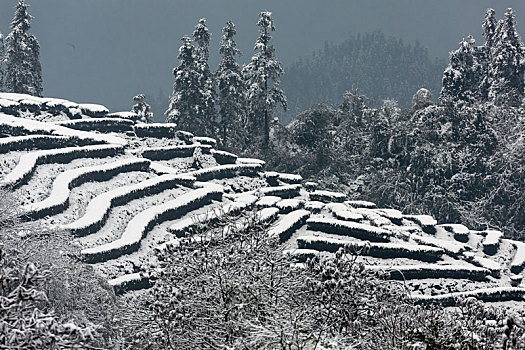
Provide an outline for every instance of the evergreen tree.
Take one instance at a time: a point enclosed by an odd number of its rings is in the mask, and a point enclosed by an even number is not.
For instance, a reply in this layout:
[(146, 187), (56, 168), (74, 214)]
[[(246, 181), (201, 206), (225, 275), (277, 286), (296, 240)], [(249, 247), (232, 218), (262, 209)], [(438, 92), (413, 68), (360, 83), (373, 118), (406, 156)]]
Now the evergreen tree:
[(251, 59), (250, 63), (243, 68), (243, 73), (246, 80), (248, 89), (249, 117), (249, 127), (257, 133), (262, 133), (262, 143), (263, 149), (268, 149), (269, 139), (270, 123), (276, 104), (281, 104), (284, 109), (287, 110), (287, 101), (285, 96), (283, 90), (279, 88), (280, 77), (284, 71), (282, 66), (275, 56), (275, 50), (273, 46), (270, 42), (271, 38), (270, 32), (275, 30), (274, 24), (271, 16), (271, 12), (261, 12), (257, 25), (259, 28), (259, 36), (256, 41), (254, 50), (257, 51)]
[(215, 94), (215, 83), (208, 64), (209, 54), (209, 45), (211, 38), (211, 36), (206, 25), (206, 19), (200, 19), (193, 33), (193, 37), (196, 44), (196, 57), (197, 65), (200, 75), (199, 82), (202, 96), (199, 107), (201, 111), (203, 120), (206, 125), (206, 135), (213, 136), (215, 129)]
[(503, 104), (518, 105), (521, 101), (525, 92), (525, 52), (524, 45), (516, 29), (516, 22), (512, 9), (509, 8), (496, 28), (494, 36), (494, 44), (490, 49), (491, 63), (488, 69), (488, 99), (498, 105)]
[(442, 87), (440, 99), (443, 101), (447, 100), (462, 101), (469, 103), (473, 103), (480, 99), (480, 85), (484, 76), (484, 69), (483, 62), (479, 61), (480, 50), (474, 46), (475, 42), (473, 38), (469, 35), (468, 40), (461, 40), (459, 49), (450, 52), (450, 62), (443, 74)]
[(7, 50), (5, 58), (6, 66), (4, 81), (5, 87), (7, 91), (17, 93), (24, 93), (38, 96), (42, 96), (42, 77), (41, 66), (39, 60), (39, 51), (40, 47), (38, 41), (35, 36), (29, 33), (31, 16), (27, 12), (27, 5), (23, 0), (19, 0), (15, 12), (14, 18), (11, 24), (11, 33), (6, 37)]
[(145, 95), (143, 94), (138, 94), (140, 95), (136, 95), (133, 99), (135, 103), (132, 108), (132, 112), (136, 113), (140, 122), (147, 123), (152, 123), (153, 121), (153, 112), (152, 114), (150, 105), (145, 102)]
[(5, 55), (4, 38), (1, 32), (0, 33), (0, 91), (4, 91), (4, 75), (5, 70), (4, 63)]
[(167, 117), (166, 121), (177, 123), (180, 128), (198, 134), (203, 134), (204, 130), (204, 122), (202, 119), (202, 112), (200, 108), (201, 95), (200, 80), (201, 75), (199, 71), (196, 59), (196, 53), (190, 37), (185, 36), (181, 39), (183, 43), (179, 49), (178, 59), (180, 60), (179, 66), (173, 69), (173, 73), (175, 77), (173, 93), (170, 98), (169, 107), (165, 113)]
[(223, 29), (223, 34), (219, 51), (222, 56), (216, 75), (219, 94), (219, 108), (220, 124), (222, 143), (223, 147), (228, 148), (242, 143), (245, 120), (246, 86), (242, 74), (240, 65), (236, 62), (235, 57), (240, 54), (233, 37), (236, 35), (235, 25), (229, 20)]
[(491, 48), (494, 44), (494, 37), (497, 29), (498, 23), (495, 17), (495, 10), (489, 7), (486, 12), (485, 18), (482, 24), (483, 31), (483, 35), (485, 40), (485, 46)]

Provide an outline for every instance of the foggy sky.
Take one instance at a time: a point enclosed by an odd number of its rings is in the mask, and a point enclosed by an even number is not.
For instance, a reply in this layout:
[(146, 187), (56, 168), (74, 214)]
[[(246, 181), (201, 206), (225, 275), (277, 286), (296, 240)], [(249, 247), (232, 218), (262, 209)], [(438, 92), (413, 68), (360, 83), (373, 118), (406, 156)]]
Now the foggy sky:
[[(243, 54), (240, 63), (247, 63), (253, 53), (253, 45), (257, 35), (256, 22), (260, 11), (267, 10), (272, 12), (277, 30), (272, 34), (277, 55), (285, 67), (297, 59), (323, 47), (324, 41), (341, 42), (351, 33), (381, 31), (409, 42), (419, 41), (422, 45), (429, 48), (432, 56), (447, 58), (449, 51), (456, 49), (460, 40), (471, 33), (481, 44), (481, 24), (487, 7), (495, 7), (497, 18), (501, 18), (507, 6), (514, 8), (518, 23), (518, 31), (525, 36), (525, 4), (524, 0), (506, 1), (470, 0), (280, 0), (97, 0), (26, 0), (34, 17), (31, 31), (40, 41), (45, 96), (61, 97), (78, 102), (102, 103), (113, 110), (130, 109), (133, 96), (138, 93), (146, 93), (157, 96), (161, 88), (166, 96), (172, 92), (173, 77), (172, 70), (178, 63), (176, 57), (182, 35), (191, 34), (199, 18), (206, 18), (212, 37), (210, 67), (215, 71), (218, 61), (218, 50), (223, 24), (230, 19), (236, 24), (238, 45)], [(0, 0), (0, 30), (4, 35), (8, 34), (16, 0)]]

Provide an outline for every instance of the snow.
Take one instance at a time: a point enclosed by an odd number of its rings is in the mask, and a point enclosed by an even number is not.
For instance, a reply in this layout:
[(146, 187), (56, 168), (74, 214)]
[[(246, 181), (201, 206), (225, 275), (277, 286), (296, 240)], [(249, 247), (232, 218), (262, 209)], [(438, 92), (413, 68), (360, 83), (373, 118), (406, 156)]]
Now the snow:
[(37, 151), (22, 155), (16, 167), (6, 176), (0, 181), (0, 187), (7, 187), (16, 186), (31, 176), (37, 165), (54, 162), (65, 156), (65, 158), (70, 159), (85, 157), (104, 157), (110, 154), (115, 154), (123, 151), (123, 147), (118, 145), (92, 145), (94, 146), (74, 147), (61, 148), (52, 150)]
[(83, 131), (75, 130), (62, 126), (51, 123), (47, 123), (15, 117), (0, 113), (0, 129), (7, 131), (12, 128), (17, 128), (25, 130), (27, 134), (40, 134), (51, 135), (66, 136), (92, 139), (98, 142), (102, 142), (110, 144), (126, 145), (127, 141), (124, 139), (116, 136), (104, 134), (99, 134)]
[(245, 175), (252, 176), (262, 168), (259, 164), (225, 164), (227, 165), (222, 165), (211, 167), (189, 172), (186, 174), (196, 177), (200, 181), (207, 181), (213, 179), (223, 178), (230, 177), (234, 177), (240, 175), (240, 174)]
[(278, 202), (282, 200), (280, 197), (276, 196), (263, 196), (257, 201), (255, 205), (258, 207), (262, 208), (267, 207), (272, 207), (276, 205), (277, 203)]
[(74, 222), (61, 226), (60, 229), (70, 230), (77, 235), (85, 235), (92, 232), (105, 223), (111, 209), (116, 206), (125, 204), (132, 200), (163, 191), (181, 184), (191, 183), (196, 179), (185, 175), (176, 175), (168, 174), (143, 181), (139, 183), (118, 188), (101, 194), (92, 199), (89, 203), (83, 216)]
[(511, 271), (514, 273), (518, 273), (522, 271), (525, 267), (525, 243), (523, 242), (516, 241), (512, 241), (513, 245), (516, 247), (516, 251), (513, 259), (511, 263)]
[(80, 139), (71, 137), (63, 136), (41, 135), (28, 135), (26, 136), (17, 136), (0, 138), (0, 153), (7, 153), (13, 151), (18, 151), (30, 149), (35, 148), (43, 148), (47, 149), (52, 148), (58, 148), (67, 143), (73, 143), (73, 141), (79, 141)]
[(281, 213), (288, 213), (294, 210), (298, 209), (302, 206), (304, 202), (302, 200), (294, 199), (284, 199), (276, 203), (276, 207), (280, 210)]
[(77, 119), (73, 120), (63, 121), (54, 122), (55, 124), (78, 130), (93, 131), (98, 131), (103, 133), (114, 132), (124, 132), (131, 131), (134, 123), (131, 120), (114, 118), (88, 118), (84, 119)]
[(374, 271), (381, 271), (390, 272), (390, 279), (406, 280), (415, 279), (438, 278), (466, 279), (477, 280), (484, 280), (491, 272), (487, 269), (473, 266), (457, 265), (423, 264), (415, 264), (417, 265), (394, 266), (381, 265), (367, 266), (367, 270)]
[(19, 104), (17, 102), (10, 100), (2, 98), (0, 98), (0, 108), (10, 108), (17, 107)]
[(117, 112), (111, 113), (106, 115), (106, 118), (115, 118), (122, 119), (131, 120), (133, 121), (138, 119), (138, 115), (136, 113), (128, 111), (123, 111), (121, 112)]
[(177, 130), (177, 124), (173, 123), (140, 123), (134, 125), (134, 129), (135, 133), (138, 137), (146, 137), (167, 138), (174, 138)]
[(413, 234), (409, 237), (415, 242), (421, 244), (428, 245), (436, 247), (441, 248), (449, 255), (456, 256), (469, 249), (469, 247), (461, 243), (455, 241), (436, 238), (434, 237), (422, 235)]
[(305, 208), (313, 213), (319, 213), (325, 206), (326, 205), (322, 202), (318, 201), (307, 201), (304, 206)]
[(328, 218), (312, 218), (307, 221), (308, 229), (346, 236), (351, 236), (360, 239), (378, 242), (388, 242), (389, 240), (390, 232), (381, 228), (365, 224), (340, 220)]
[(83, 183), (89, 181), (100, 181), (104, 179), (108, 176), (113, 176), (119, 173), (132, 171), (143, 170), (149, 166), (149, 161), (142, 159), (126, 159), (107, 164), (88, 167), (84, 167), (71, 170), (59, 174), (53, 183), (51, 192), (48, 198), (39, 202), (26, 205), (21, 208), (24, 214), (32, 217), (39, 216), (43, 213), (46, 215), (55, 214), (67, 207), (71, 188), (78, 186)]
[(200, 206), (205, 202), (222, 195), (217, 186), (207, 186), (186, 193), (175, 199), (156, 206), (151, 207), (141, 212), (130, 220), (120, 238), (110, 243), (95, 247), (82, 250), (81, 252), (87, 260), (92, 262), (99, 261), (103, 261), (136, 251), (139, 247), (142, 239), (155, 225), (161, 222), (179, 217), (196, 207)]
[(457, 292), (431, 296), (429, 295), (412, 295), (412, 297), (416, 302), (427, 303), (434, 303), (438, 302), (444, 306), (454, 306), (458, 298), (463, 299), (471, 297), (487, 302), (496, 301), (508, 301), (512, 300), (521, 301), (525, 301), (525, 288), (513, 287), (494, 287), (492, 288), (482, 288), (471, 291)]
[(308, 181), (304, 183), (304, 186), (307, 190), (312, 191), (316, 190), (318, 186), (318, 183), (316, 182)]
[(379, 208), (381, 209), (376, 209), (376, 212), (380, 213), (382, 215), (391, 220), (398, 220), (398, 221), (403, 219), (403, 215), (399, 210), (393, 209)]
[(180, 157), (192, 157), (194, 152), (196, 148), (201, 148), (205, 152), (212, 147), (208, 145), (192, 144), (190, 145), (186, 145), (168, 146), (158, 147), (142, 148), (137, 151), (142, 155), (140, 156), (153, 160), (168, 160)]
[[(216, 159), (217, 163), (222, 164), (235, 164), (238, 157), (234, 154), (229, 152), (212, 149), (211, 152), (212, 156)], [(202, 144), (205, 145), (207, 144)]]
[(310, 193), (310, 199), (315, 201), (328, 202), (342, 202), (346, 199), (346, 195), (342, 193), (329, 191), (321, 190), (315, 190), (314, 192)]
[(349, 221), (360, 221), (364, 219), (363, 215), (362, 214), (351, 211), (349, 209), (345, 204), (341, 203), (330, 203), (326, 205), (326, 207), (337, 219)]
[(311, 213), (306, 210), (296, 210), (287, 214), (280, 219), (268, 232), (269, 236), (274, 237), (278, 237), (282, 243), (283, 242), (290, 238), (293, 232), (305, 224), (307, 219), (310, 217)]
[(376, 207), (376, 204), (372, 202), (361, 200), (347, 200), (349, 201), (345, 201), (344, 203), (354, 208), (369, 208), (371, 209)]
[(276, 208), (268, 207), (270, 208), (264, 208), (258, 211), (256, 215), (258, 216), (258, 221), (262, 223), (266, 223), (274, 221), (278, 216), (279, 212), (280, 211)]
[(101, 117), (109, 113), (109, 111), (104, 105), (85, 103), (80, 103), (82, 104), (78, 104), (78, 108), (80, 108), (83, 114), (93, 117)]
[(470, 230), (465, 226), (461, 224), (441, 224), (436, 226), (443, 228), (447, 231), (455, 234), (466, 235), (470, 234)]
[[(366, 248), (361, 254), (382, 258), (407, 258), (425, 261), (436, 261), (442, 255), (443, 250), (438, 248), (427, 246), (404, 243), (373, 243), (358, 241), (351, 239), (332, 238), (328, 237), (322, 237), (311, 235), (297, 237), (297, 244), (300, 249), (314, 249), (320, 251), (336, 252), (341, 248), (347, 245), (354, 245), (357, 249)], [(313, 219), (308, 219), (308, 221)]]
[(214, 147), (217, 145), (217, 141), (213, 138), (209, 137), (202, 137), (196, 136), (194, 137), (193, 138), (193, 142), (197, 143), (206, 144)]
[(259, 164), (262, 168), (266, 163), (266, 162), (262, 160), (253, 158), (237, 158), (236, 164)]
[(301, 183), (303, 179), (301, 175), (284, 173), (279, 173), (278, 176), (279, 180), (285, 183), (292, 184), (296, 184)]
[(108, 284), (115, 290), (115, 294), (119, 295), (131, 290), (135, 290), (142, 289), (150, 287), (151, 284), (148, 276), (140, 272), (135, 273), (126, 274), (113, 279), (108, 280)]
[(267, 196), (278, 196), (283, 198), (287, 198), (294, 197), (298, 196), (301, 188), (301, 185), (297, 184), (293, 185), (287, 185), (261, 188), (259, 191), (262, 195)]
[(432, 216), (428, 215), (403, 215), (404, 218), (412, 221), (423, 227), (429, 227), (437, 225), (437, 222)]
[(486, 236), (483, 242), (483, 246), (499, 245), (500, 241), (500, 240), (503, 236), (503, 232), (502, 232), (498, 230), (487, 230), (486, 232)]
[(464, 255), (468, 261), (474, 265), (487, 269), (491, 272), (491, 275), (497, 278), (500, 278), (502, 268), (499, 263), (491, 259), (480, 256), (473, 252), (465, 252)]

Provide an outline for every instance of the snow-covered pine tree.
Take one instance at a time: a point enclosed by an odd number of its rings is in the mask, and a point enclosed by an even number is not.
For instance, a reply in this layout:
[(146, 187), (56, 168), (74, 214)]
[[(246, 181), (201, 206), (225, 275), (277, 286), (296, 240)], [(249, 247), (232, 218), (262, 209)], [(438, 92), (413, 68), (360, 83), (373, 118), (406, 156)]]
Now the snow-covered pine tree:
[(512, 9), (508, 8), (503, 18), (499, 23), (496, 28), (493, 45), (490, 49), (491, 62), (488, 68), (488, 99), (493, 102), (499, 105), (503, 104), (518, 105), (521, 101), (525, 93), (525, 50), (524, 45), (516, 29), (516, 21)]
[(249, 106), (249, 126), (256, 135), (262, 133), (262, 143), (263, 149), (267, 149), (269, 144), (269, 133), (270, 123), (276, 104), (280, 104), (286, 111), (287, 105), (287, 101), (285, 96), (283, 90), (279, 88), (280, 78), (284, 71), (282, 66), (275, 56), (275, 50), (271, 42), (271, 37), (270, 32), (275, 30), (271, 12), (261, 12), (257, 25), (259, 28), (259, 36), (256, 41), (254, 49), (256, 52), (251, 59), (250, 63), (243, 68), (243, 72), (247, 85), (247, 94)]
[(200, 103), (202, 99), (202, 91), (200, 88), (200, 80), (201, 76), (196, 59), (196, 53), (190, 37), (184, 36), (182, 39), (182, 44), (179, 50), (178, 58), (181, 64), (172, 71), (175, 77), (172, 97), (170, 97), (169, 108), (165, 113), (167, 117), (165, 121), (177, 123), (180, 129), (192, 132), (198, 135), (203, 134), (205, 129), (200, 107)]
[(193, 33), (193, 37), (196, 44), (197, 67), (200, 73), (199, 82), (202, 96), (199, 107), (206, 130), (203, 135), (210, 136), (214, 136), (216, 128), (215, 96), (216, 96), (214, 78), (210, 70), (208, 62), (209, 56), (209, 44), (211, 40), (211, 36), (206, 25), (206, 19), (202, 18), (197, 24)]
[(481, 49), (475, 46), (475, 41), (470, 35), (467, 40), (463, 39), (460, 43), (459, 49), (451, 52), (449, 56), (450, 61), (443, 74), (442, 84), (442, 88), (440, 96), (441, 101), (451, 100), (454, 101), (461, 101), (469, 103), (473, 103), (479, 100), (481, 92), (479, 88), (484, 76), (484, 66), (482, 61), (480, 63)]
[(38, 96), (42, 96), (42, 76), (41, 67), (39, 59), (39, 51), (40, 47), (38, 41), (34, 35), (28, 33), (32, 16), (30, 16), (27, 10), (28, 5), (23, 0), (19, 0), (11, 26), (11, 31), (6, 40), (6, 44), (7, 48), (5, 58), (5, 62), (6, 68), (4, 80), (5, 89), (10, 92), (30, 94)]
[(222, 56), (216, 75), (216, 79), (218, 87), (218, 98), (222, 147), (228, 148), (235, 146), (242, 145), (244, 139), (246, 108), (246, 86), (242, 74), (240, 65), (236, 62), (235, 57), (240, 54), (235, 42), (234, 37), (236, 33), (235, 26), (232, 21), (228, 21), (223, 29), (223, 34), (219, 51)]
[(482, 25), (483, 31), (483, 36), (485, 40), (485, 46), (489, 48), (494, 45), (494, 37), (498, 24), (498, 22), (495, 17), (495, 10), (491, 8), (488, 8)]
[(5, 69), (4, 65), (5, 53), (4, 38), (2, 33), (0, 31), (0, 91), (4, 91), (4, 75)]
[(132, 108), (132, 112), (136, 113), (138, 117), (138, 121), (145, 123), (152, 123), (153, 121), (153, 112), (152, 114), (150, 105), (145, 102), (145, 95), (143, 94), (137, 94), (133, 99), (135, 103)]

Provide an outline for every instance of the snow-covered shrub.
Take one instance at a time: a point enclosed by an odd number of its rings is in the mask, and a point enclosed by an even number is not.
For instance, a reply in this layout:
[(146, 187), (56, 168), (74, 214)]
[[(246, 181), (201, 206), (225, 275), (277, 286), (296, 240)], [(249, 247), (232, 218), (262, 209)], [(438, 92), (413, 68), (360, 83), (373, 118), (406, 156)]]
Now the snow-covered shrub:
[(149, 123), (147, 124), (138, 124), (134, 125), (134, 131), (137, 137), (144, 137), (165, 138), (174, 138), (177, 130), (177, 124), (173, 123)]
[(102, 133), (115, 132), (121, 133), (133, 130), (133, 125), (134, 123), (130, 120), (125, 119), (109, 118), (105, 117), (103, 118), (99, 118), (81, 119), (58, 122), (59, 123), (55, 123), (72, 129), (86, 131), (98, 131)]

